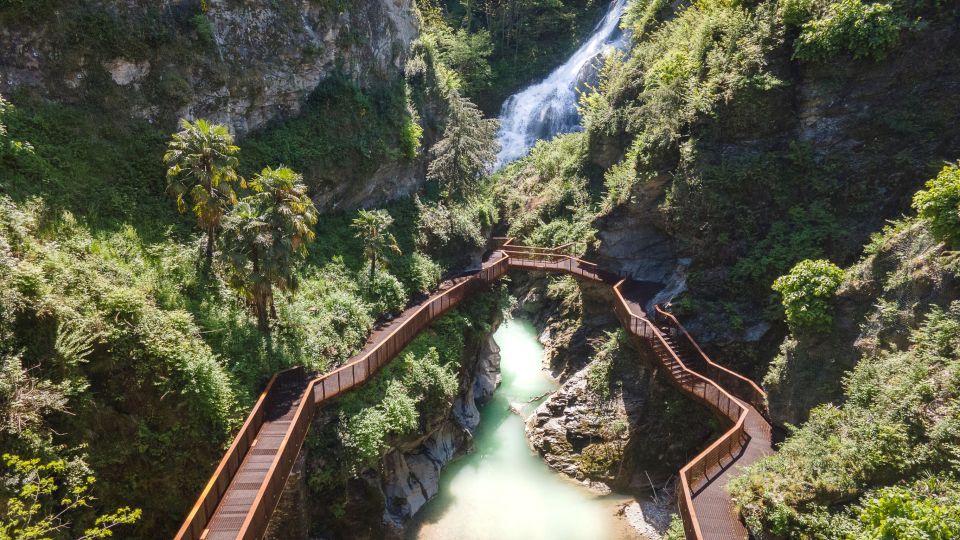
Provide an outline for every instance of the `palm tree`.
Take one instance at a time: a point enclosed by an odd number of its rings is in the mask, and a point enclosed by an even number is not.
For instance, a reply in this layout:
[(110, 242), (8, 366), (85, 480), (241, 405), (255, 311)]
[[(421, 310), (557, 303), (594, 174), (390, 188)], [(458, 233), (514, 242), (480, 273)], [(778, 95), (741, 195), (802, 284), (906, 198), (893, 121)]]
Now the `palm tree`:
[(370, 275), (369, 286), (373, 287), (377, 260), (382, 257), (387, 250), (400, 254), (400, 249), (393, 234), (388, 231), (394, 220), (386, 210), (377, 210), (369, 211), (361, 209), (352, 223), (356, 238), (360, 239), (363, 244), (364, 256), (370, 259)]
[(245, 292), (256, 307), (259, 329), (265, 333), (269, 332), (269, 317), (274, 313), (274, 289), (289, 291), (295, 288), (293, 271), (296, 263), (306, 254), (308, 244), (316, 238), (313, 227), (317, 222), (317, 209), (309, 196), (301, 175), (286, 167), (274, 169), (267, 167), (249, 182), (254, 193), (242, 199), (224, 220), (223, 243), (223, 256), (230, 271), (230, 281), (233, 286)]
[(207, 263), (211, 263), (216, 233), (229, 206), (237, 201), (233, 183), (242, 182), (236, 172), (238, 147), (233, 144), (233, 137), (224, 125), (212, 125), (202, 119), (191, 122), (185, 119), (181, 119), (179, 132), (173, 134), (163, 159), (167, 165), (168, 190), (176, 197), (179, 211), (184, 212), (187, 206), (185, 199), (189, 196), (193, 212), (200, 226), (207, 234), (206, 253)]

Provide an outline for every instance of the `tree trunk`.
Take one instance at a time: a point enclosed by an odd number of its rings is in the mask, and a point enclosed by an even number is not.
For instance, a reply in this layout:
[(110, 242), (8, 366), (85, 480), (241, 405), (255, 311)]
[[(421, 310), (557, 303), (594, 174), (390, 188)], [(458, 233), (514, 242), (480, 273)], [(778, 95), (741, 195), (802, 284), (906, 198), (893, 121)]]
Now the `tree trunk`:
[(269, 305), (268, 307), (269, 292), (261, 291), (257, 291), (255, 294), (255, 299), (257, 315), (258, 330), (264, 334), (269, 334), (270, 330), (269, 325)]
[(369, 276), (368, 290), (371, 291), (373, 290), (375, 275), (376, 255), (374, 254), (371, 259), (370, 273)]
[(212, 261), (214, 249), (215, 239), (215, 228), (212, 226), (207, 229), (207, 241), (205, 253), (206, 260), (208, 267), (212, 266)]

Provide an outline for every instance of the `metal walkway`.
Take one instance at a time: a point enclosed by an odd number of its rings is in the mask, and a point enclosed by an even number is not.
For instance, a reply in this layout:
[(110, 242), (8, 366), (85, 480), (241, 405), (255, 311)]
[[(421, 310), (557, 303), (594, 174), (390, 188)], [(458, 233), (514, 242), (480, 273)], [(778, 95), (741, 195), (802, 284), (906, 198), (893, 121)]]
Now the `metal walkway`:
[(658, 308), (653, 322), (644, 315), (640, 303), (648, 291), (644, 284), (625, 280), (588, 262), (553, 249), (513, 246), (509, 239), (497, 239), (496, 250), (479, 272), (445, 282), (437, 293), (374, 331), (361, 352), (338, 369), (318, 377), (310, 377), (299, 367), (274, 375), (177, 534), (176, 540), (199, 540), (254, 539), (262, 537), (318, 405), (362, 383), (390, 361), (424, 328), (473, 292), (500, 278), (510, 269), (567, 273), (581, 278), (611, 285), (616, 299), (614, 309), (623, 325), (641, 344), (650, 348), (669, 374), (671, 382), (683, 392), (706, 405), (729, 429), (681, 470), (678, 503), (688, 539), (746, 539), (749, 535), (734, 511), (726, 486), (739, 469), (772, 452), (770, 426), (764, 418), (765, 394), (751, 381), (711, 361), (674, 317)]

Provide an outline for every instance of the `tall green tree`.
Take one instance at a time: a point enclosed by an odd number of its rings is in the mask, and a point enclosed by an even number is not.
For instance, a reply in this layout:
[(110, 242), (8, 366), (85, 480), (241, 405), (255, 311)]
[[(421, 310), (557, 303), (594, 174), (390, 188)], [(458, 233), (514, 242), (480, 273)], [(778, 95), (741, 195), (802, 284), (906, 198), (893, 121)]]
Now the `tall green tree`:
[(167, 167), (168, 190), (177, 198), (178, 209), (182, 212), (186, 211), (188, 198), (199, 225), (207, 234), (206, 255), (208, 263), (212, 261), (213, 251), (217, 232), (228, 209), (237, 199), (234, 184), (243, 182), (236, 173), (238, 146), (234, 145), (233, 137), (224, 125), (211, 124), (201, 118), (192, 122), (182, 118), (180, 125), (181, 130), (173, 134), (164, 157)]
[(245, 293), (256, 308), (259, 330), (269, 333), (269, 318), (274, 313), (274, 290), (289, 291), (295, 288), (294, 272), (295, 266), (307, 252), (307, 245), (315, 239), (313, 227), (317, 222), (317, 209), (309, 196), (301, 175), (286, 167), (274, 169), (266, 167), (248, 183), (254, 193), (242, 199), (226, 217), (223, 232), (223, 254), (231, 284)]
[(388, 231), (394, 220), (386, 210), (376, 210), (370, 211), (361, 209), (352, 223), (356, 238), (360, 239), (363, 244), (364, 256), (370, 260), (370, 286), (373, 287), (377, 260), (384, 256), (385, 252), (389, 250), (398, 254), (402, 253), (393, 234)]
[(449, 114), (442, 138), (431, 148), (432, 160), (428, 167), (427, 178), (439, 182), (448, 196), (456, 198), (465, 198), (476, 192), (489, 167), (495, 160), (498, 147), (495, 136), (498, 128), (497, 120), (484, 118), (482, 112), (467, 98), (460, 95), (454, 90), (449, 97)]

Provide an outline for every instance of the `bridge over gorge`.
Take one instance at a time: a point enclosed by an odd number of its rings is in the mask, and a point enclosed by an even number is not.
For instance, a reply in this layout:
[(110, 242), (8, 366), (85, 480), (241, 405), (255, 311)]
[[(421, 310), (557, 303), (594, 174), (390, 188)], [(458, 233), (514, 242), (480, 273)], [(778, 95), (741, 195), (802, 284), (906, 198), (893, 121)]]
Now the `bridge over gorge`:
[(497, 239), (495, 251), (489, 255), (478, 272), (448, 280), (427, 300), (410, 308), (388, 324), (374, 330), (361, 352), (341, 367), (323, 375), (311, 377), (301, 368), (293, 368), (273, 375), (175, 537), (179, 540), (257, 539), (263, 536), (317, 407), (371, 378), (380, 368), (392, 360), (419, 332), (469, 295), (502, 277), (509, 269), (565, 273), (611, 286), (614, 296), (614, 312), (638, 345), (651, 349), (671, 381), (680, 391), (706, 405), (727, 429), (723, 434), (681, 469), (677, 503), (688, 539), (745, 539), (749, 536), (733, 507), (726, 485), (739, 469), (772, 452), (770, 424), (765, 420), (765, 394), (754, 382), (711, 361), (675, 317), (657, 306), (652, 320), (645, 315), (642, 306), (643, 285), (600, 268), (595, 264), (563, 253), (561, 249), (513, 246), (509, 239)]

